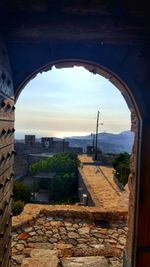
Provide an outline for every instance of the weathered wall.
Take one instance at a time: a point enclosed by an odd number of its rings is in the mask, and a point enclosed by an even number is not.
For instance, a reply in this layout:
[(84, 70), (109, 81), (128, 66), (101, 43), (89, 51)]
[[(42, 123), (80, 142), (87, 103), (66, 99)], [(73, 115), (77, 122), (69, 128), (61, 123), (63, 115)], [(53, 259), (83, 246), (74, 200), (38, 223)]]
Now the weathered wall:
[(134, 110), (132, 108), (131, 111), (131, 131), (133, 131), (135, 135), (134, 143), (133, 145), (132, 154), (130, 160), (130, 173), (128, 183), (130, 193), (129, 196), (129, 211), (128, 226), (129, 228), (127, 238), (127, 243), (126, 247), (127, 251), (127, 255), (126, 256), (129, 262), (125, 263), (125, 267), (131, 266), (131, 262), (130, 259), (132, 258), (133, 248), (133, 244), (135, 236), (135, 204), (137, 191), (137, 183), (138, 181), (136, 180), (137, 174), (137, 157), (138, 143), (139, 129), (138, 120)]
[(12, 184), (13, 174), (12, 170), (14, 154), (14, 148), (13, 144), (14, 138), (14, 98), (12, 81), (11, 77), (11, 73), (6, 48), (1, 38), (0, 41), (0, 266), (5, 267), (9, 266), (10, 247), (11, 237), (11, 218), (12, 190)]

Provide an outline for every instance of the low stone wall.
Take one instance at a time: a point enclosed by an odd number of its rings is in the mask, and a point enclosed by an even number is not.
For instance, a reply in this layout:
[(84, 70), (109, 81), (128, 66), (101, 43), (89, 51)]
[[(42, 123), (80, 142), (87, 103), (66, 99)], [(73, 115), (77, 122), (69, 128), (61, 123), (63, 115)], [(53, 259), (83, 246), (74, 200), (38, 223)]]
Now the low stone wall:
[[(80, 202), (82, 205), (91, 206), (95, 206), (95, 204), (93, 200), (89, 191), (88, 192), (88, 188), (85, 183), (84, 177), (84, 173), (83, 173), (81, 168), (78, 168), (78, 195)], [(86, 195), (86, 198), (84, 198), (84, 195)]]
[(94, 207), (67, 206), (55, 205), (57, 206), (41, 205), (29, 204), (26, 205), (23, 213), (19, 216), (13, 217), (12, 242), (12, 266), (19, 266), (24, 258), (29, 256), (32, 248), (47, 248), (60, 251), (59, 252), (60, 257), (65, 256), (101, 255), (105, 255), (107, 257), (118, 257), (121, 262), (122, 253), (126, 243), (127, 227), (127, 212), (121, 211), (107, 212)]
[(77, 218), (86, 219), (87, 221), (100, 220), (112, 222), (121, 221), (127, 221), (128, 215), (128, 211), (127, 213), (126, 207), (119, 208), (115, 207), (114, 211), (112, 208), (107, 207), (107, 209), (98, 207), (79, 206), (77, 205), (52, 205), (30, 204), (26, 204), (23, 211), (20, 215), (16, 216), (13, 217), (12, 222), (12, 229), (14, 229), (25, 225), (29, 223), (35, 223), (38, 218), (40, 218), (41, 215), (45, 215), (49, 216), (50, 215), (56, 217), (72, 218), (73, 219)]

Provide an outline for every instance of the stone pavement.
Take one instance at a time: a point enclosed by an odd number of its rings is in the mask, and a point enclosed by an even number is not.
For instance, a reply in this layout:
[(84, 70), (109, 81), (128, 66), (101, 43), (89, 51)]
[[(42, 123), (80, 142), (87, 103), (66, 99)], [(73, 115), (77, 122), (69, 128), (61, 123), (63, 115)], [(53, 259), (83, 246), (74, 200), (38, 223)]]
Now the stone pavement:
[[(114, 181), (113, 174), (113, 168), (104, 166), (98, 165), (98, 163), (94, 164), (93, 159), (89, 156), (85, 155), (81, 155), (80, 154), (79, 159), (83, 166), (79, 168), (79, 170), (80, 174), (94, 204), (99, 207), (106, 209), (106, 210), (113, 209), (113, 210), (118, 208), (122, 209), (126, 209), (126, 211), (128, 211), (128, 207), (129, 191), (127, 186), (124, 191), (120, 191), (120, 190)], [(85, 165), (83, 164), (86, 163)]]

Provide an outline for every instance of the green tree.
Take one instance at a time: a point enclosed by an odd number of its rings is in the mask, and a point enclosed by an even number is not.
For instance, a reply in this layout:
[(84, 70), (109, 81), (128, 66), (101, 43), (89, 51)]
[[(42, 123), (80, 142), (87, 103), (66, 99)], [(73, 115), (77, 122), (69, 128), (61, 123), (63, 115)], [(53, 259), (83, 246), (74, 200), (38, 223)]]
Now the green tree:
[(77, 187), (76, 178), (74, 173), (68, 174), (70, 173), (66, 173), (63, 175), (58, 175), (54, 178), (53, 183), (53, 197), (55, 201), (59, 201), (64, 198), (67, 197), (69, 197), (73, 195), (77, 192)]
[[(51, 158), (49, 158), (45, 160), (40, 161), (30, 166), (29, 170), (29, 174), (33, 176), (34, 175), (39, 172), (43, 171), (50, 172), (54, 173), (55, 175), (51, 182), (50, 179), (46, 187), (48, 188), (49, 198), (53, 197), (53, 200), (58, 201), (60, 201), (65, 198), (74, 195), (77, 191), (77, 181), (78, 169), (80, 162), (78, 159), (77, 155), (72, 153), (60, 153), (55, 155)], [(40, 185), (42, 182), (41, 180)]]
[(68, 153), (60, 153), (55, 155), (51, 158), (47, 158), (49, 159), (39, 161), (31, 165), (29, 169), (29, 174), (32, 176), (41, 171), (48, 171), (58, 173), (63, 173), (61, 174), (68, 173), (77, 172), (77, 168), (78, 168), (80, 162), (79, 161), (76, 154)]
[(130, 161), (130, 155), (126, 152), (120, 154), (113, 160), (112, 164), (114, 169), (114, 174), (120, 183), (124, 184), (122, 185), (125, 186), (127, 184), (129, 175), (130, 173), (130, 169), (129, 165)]

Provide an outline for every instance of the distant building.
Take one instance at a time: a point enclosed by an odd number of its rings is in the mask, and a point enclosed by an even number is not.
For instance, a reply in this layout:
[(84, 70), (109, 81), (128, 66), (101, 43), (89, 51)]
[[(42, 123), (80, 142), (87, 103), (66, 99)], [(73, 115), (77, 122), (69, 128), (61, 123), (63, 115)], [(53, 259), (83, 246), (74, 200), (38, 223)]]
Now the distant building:
[(41, 139), (41, 143), (42, 147), (50, 149), (49, 150), (49, 152), (53, 153), (68, 152), (69, 146), (69, 142), (64, 140), (65, 139), (60, 140), (56, 140), (55, 142), (54, 138), (50, 137), (42, 137)]
[(71, 147), (69, 146), (69, 142), (64, 139), (56, 140), (52, 137), (42, 137), (41, 139), (41, 143), (38, 139), (37, 141), (35, 135), (25, 135), (25, 142), (15, 143), (15, 148), (16, 152), (14, 164), (15, 173), (15, 177), (20, 177), (28, 174), (29, 165), (34, 163), (40, 160), (45, 159), (52, 156), (56, 153), (72, 153), (80, 154), (84, 153), (82, 147)]
[(35, 135), (25, 135), (25, 146), (29, 148), (35, 146)]
[(42, 137), (41, 139), (41, 143), (42, 147), (49, 148), (51, 149), (49, 150), (52, 150), (53, 144), (54, 141), (52, 137)]
[(64, 140), (63, 138), (61, 141), (54, 141), (53, 144), (53, 153), (68, 152), (69, 148), (69, 142)]

